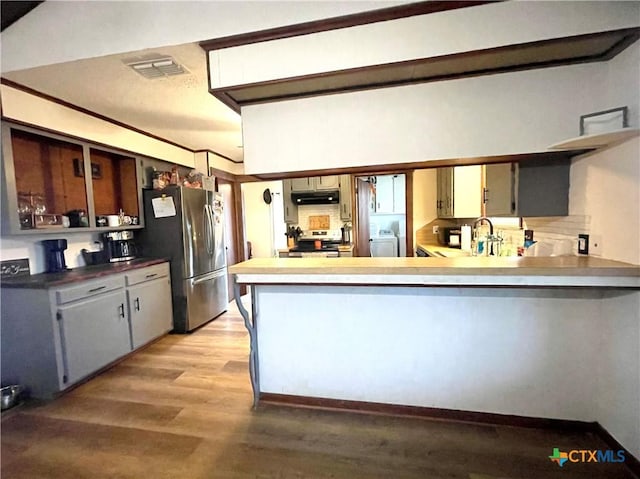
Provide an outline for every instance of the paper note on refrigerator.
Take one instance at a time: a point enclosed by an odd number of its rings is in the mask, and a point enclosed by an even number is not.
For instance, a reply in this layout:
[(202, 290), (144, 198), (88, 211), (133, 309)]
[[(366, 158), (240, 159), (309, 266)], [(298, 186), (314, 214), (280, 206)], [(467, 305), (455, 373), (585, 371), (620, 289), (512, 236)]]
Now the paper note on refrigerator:
[(157, 198), (152, 199), (152, 205), (155, 218), (160, 218), (165, 217), (176, 216), (176, 212), (175, 205), (173, 198), (164, 196), (163, 197)]

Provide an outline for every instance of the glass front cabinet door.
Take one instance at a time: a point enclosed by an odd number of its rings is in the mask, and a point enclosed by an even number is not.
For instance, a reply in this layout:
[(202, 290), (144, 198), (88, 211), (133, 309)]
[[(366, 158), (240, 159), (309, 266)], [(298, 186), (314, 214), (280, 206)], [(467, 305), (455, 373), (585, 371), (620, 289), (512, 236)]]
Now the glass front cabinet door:
[(107, 216), (116, 215), (123, 220), (116, 227), (127, 228), (143, 227), (140, 220), (141, 205), (139, 161), (134, 157), (111, 151), (96, 148), (83, 141), (3, 122), (2, 131), (2, 235), (55, 233), (112, 229), (107, 222)]

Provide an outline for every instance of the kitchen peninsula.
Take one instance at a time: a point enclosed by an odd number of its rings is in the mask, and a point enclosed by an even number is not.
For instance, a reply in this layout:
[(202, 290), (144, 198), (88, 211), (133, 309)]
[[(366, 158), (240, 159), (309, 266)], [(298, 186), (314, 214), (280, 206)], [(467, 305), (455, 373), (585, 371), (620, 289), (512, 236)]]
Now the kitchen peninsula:
[(634, 454), (640, 453), (640, 326), (640, 266), (590, 257), (462, 258), (409, 258), (253, 259), (229, 268), (238, 284), (252, 285), (251, 316), (241, 307), (251, 338), (251, 371), (256, 403), (264, 397), (303, 403), (320, 398), (336, 405), (345, 401), (599, 422)]

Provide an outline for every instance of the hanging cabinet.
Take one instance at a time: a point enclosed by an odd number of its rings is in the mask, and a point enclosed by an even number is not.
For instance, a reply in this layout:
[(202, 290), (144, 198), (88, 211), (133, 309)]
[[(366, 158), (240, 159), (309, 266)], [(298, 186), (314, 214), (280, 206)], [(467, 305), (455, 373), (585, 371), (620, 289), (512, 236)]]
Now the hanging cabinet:
[(44, 234), (48, 233), (63, 234), (81, 231), (102, 231), (118, 229), (112, 227), (99, 227), (96, 216), (117, 215), (122, 209), (123, 215), (139, 217), (139, 225), (124, 225), (122, 229), (143, 228), (141, 196), (141, 159), (110, 148), (94, 145), (84, 141), (5, 122), (2, 126), (2, 235)]

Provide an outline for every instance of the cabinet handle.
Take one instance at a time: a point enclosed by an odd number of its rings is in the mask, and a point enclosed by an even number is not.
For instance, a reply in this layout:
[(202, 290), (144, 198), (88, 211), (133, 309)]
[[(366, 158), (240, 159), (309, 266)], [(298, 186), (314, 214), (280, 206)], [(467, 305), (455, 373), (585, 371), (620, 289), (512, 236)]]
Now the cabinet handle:
[(121, 303), (118, 308), (119, 310), (119, 317), (123, 319), (125, 318), (124, 305), (125, 304)]
[(140, 311), (140, 302), (139, 298), (136, 298), (134, 302), (134, 306), (136, 311)]
[(159, 274), (155, 273), (153, 274), (148, 274), (144, 277), (147, 279), (149, 279), (157, 276)]
[(483, 198), (482, 200), (483, 204), (487, 204), (488, 202), (488, 194), (489, 190), (487, 188), (483, 188)]
[(88, 290), (90, 291), (87, 292), (91, 293), (99, 291), (106, 288), (106, 286), (101, 286), (99, 287)]

